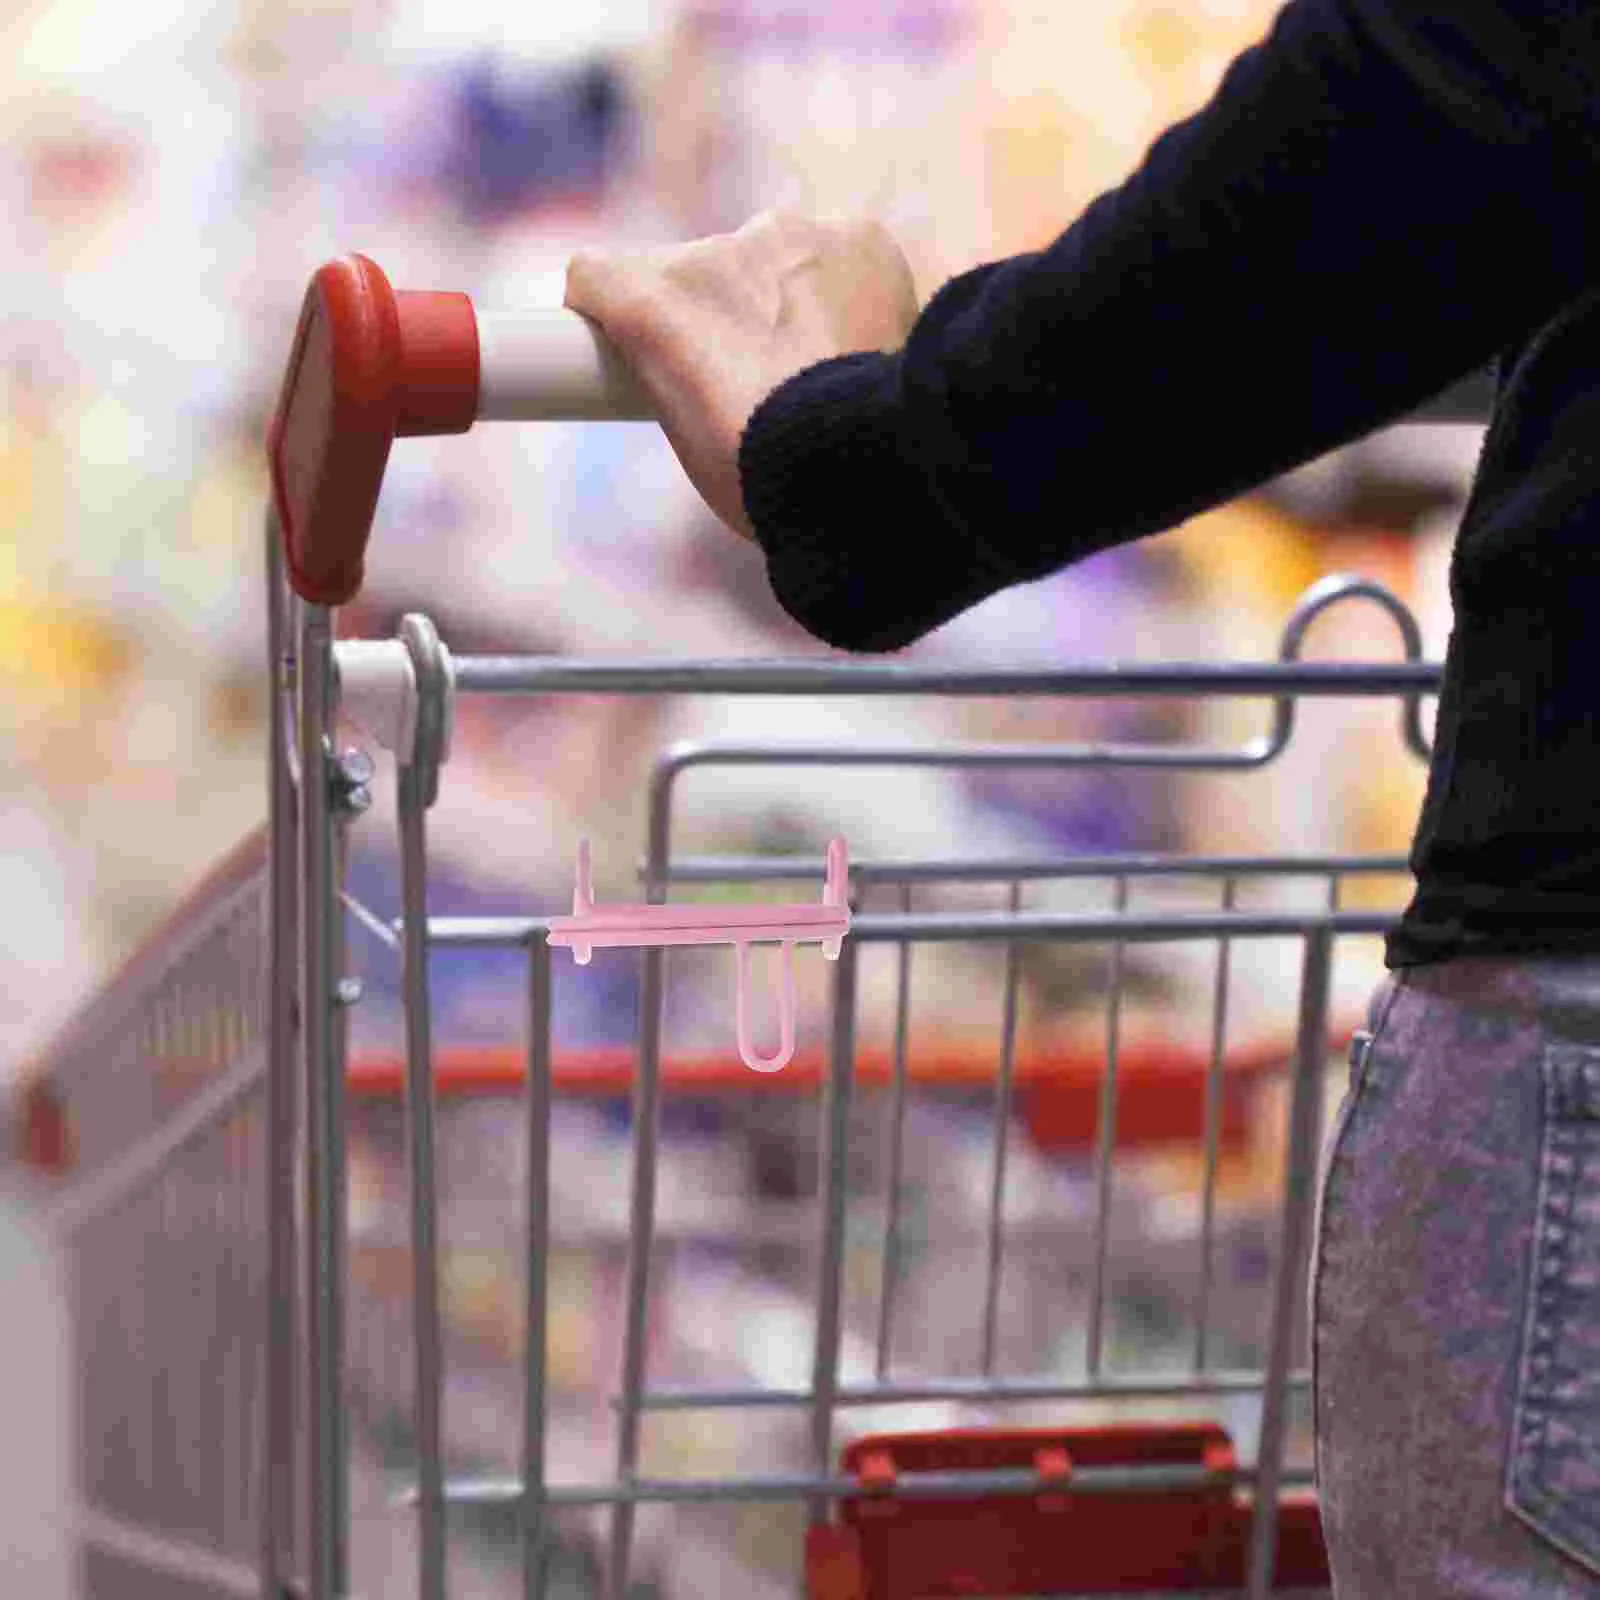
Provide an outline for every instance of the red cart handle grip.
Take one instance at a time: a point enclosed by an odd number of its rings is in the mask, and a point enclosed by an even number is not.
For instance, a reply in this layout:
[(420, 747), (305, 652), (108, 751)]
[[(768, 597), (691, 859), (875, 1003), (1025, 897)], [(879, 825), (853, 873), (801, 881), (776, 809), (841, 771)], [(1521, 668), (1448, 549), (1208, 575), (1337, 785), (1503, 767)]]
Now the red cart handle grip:
[(269, 438), (271, 481), (291, 585), (306, 600), (335, 606), (352, 598), (361, 586), (367, 543), (393, 438), (465, 432), (476, 419), (556, 418), (646, 419), (653, 416), (641, 392), (592, 324), (568, 310), (482, 318), (465, 294), (395, 291), (375, 262), (355, 253), (320, 267), (308, 286)]

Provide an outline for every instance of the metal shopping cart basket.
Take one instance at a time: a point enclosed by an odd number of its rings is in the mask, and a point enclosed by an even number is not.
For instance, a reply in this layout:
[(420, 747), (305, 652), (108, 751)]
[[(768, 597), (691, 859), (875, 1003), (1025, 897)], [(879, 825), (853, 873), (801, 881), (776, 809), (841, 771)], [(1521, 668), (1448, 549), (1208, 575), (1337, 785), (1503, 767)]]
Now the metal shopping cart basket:
[[(51, 1048), (24, 1093), (29, 1153), (59, 1175), (55, 1213), (72, 1260), (81, 1582), (92, 1597), (656, 1593), (804, 1594), (815, 1600), (1125, 1592), (1319, 1593), (1327, 1581), (1310, 1473), (1287, 1459), (1309, 1379), (1297, 1362), (1327, 1067), (1353, 1026), (1332, 1014), (1335, 947), (1389, 926), (1389, 912), (1339, 909), (1339, 885), (1357, 873), (1404, 874), (1400, 858), (730, 859), (673, 856), (673, 802), (688, 771), (764, 763), (838, 768), (1126, 765), (1247, 775), (1285, 750), (1302, 696), (1401, 699), (1407, 743), (1425, 756), (1419, 704), (1438, 682), (1409, 613), (1375, 583), (1329, 579), (1303, 599), (1276, 663), (1009, 671), (871, 662), (668, 662), (451, 656), (426, 617), (408, 615), (389, 641), (335, 641), (333, 608), (353, 596), (392, 438), (464, 430), (478, 419), (642, 417), (640, 401), (588, 324), (566, 313), (490, 318), (460, 295), (395, 293), (373, 263), (352, 256), (321, 269), (309, 289), (273, 430), (274, 502), (266, 523), (274, 707), (268, 828), (224, 862)], [(754, 1074), (727, 1053), (675, 1058), (662, 1050), (665, 948), (645, 941), (641, 965), (636, 1050), (561, 1053), (551, 1042), (552, 1001), (571, 962), (551, 944), (595, 942), (604, 918), (428, 916), (428, 833), (459, 696), (664, 695), (1260, 697), (1272, 706), (1271, 732), (1239, 748), (964, 744), (845, 748), (703, 743), (664, 754), (650, 788), (642, 904), (659, 914), (697, 885), (832, 881), (811, 925), (733, 925), (726, 942), (827, 942), (826, 1015), (802, 1015), (787, 1068)], [(767, 1213), (702, 1206), (695, 1229), (755, 1232), (768, 1254), (793, 1246), (784, 1293), (804, 1303), (802, 1371), (762, 1383), (733, 1293), (687, 1296), (695, 1336), (739, 1355), (744, 1382), (703, 1361), (676, 1384), (656, 1363), (672, 1107), (737, 1101), (744, 1138), (807, 1136), (814, 1178), (792, 1198), (788, 1244)], [(1174, 1140), (1204, 1153), (1193, 1236), (1168, 1242), (1157, 1277), (1191, 1286), (1193, 1351), (1180, 1368), (1111, 1371), (1104, 1329), (1122, 1234), (1145, 1226), (1122, 1164)], [(615, 1268), (605, 1280), (617, 1361), (580, 1422), (549, 1352), (570, 1297), (565, 1119), (578, 1101), (625, 1108), (613, 1150), (577, 1186), (616, 1182)], [(1271, 1079), (1278, 1154), (1258, 1231), (1262, 1284), (1222, 1360), (1212, 1249), (1225, 1225), (1216, 1174), (1247, 1134)], [(516, 1051), (433, 1048), (428, 963), (453, 950), (520, 952), (525, 1036)], [(916, 1119), (920, 1094), (944, 1092), (985, 1126), (974, 1224), (946, 1272), (914, 1261), (907, 1193), (954, 1170)], [(1120, 1033), (1125, 951), (1188, 946), (1217, 964), (1209, 1049), (1162, 1051)], [(1004, 982), (1000, 1036), (989, 1046), (908, 1047), (908, 962), (954, 945), (992, 953)], [(1018, 957), (1050, 944), (1111, 948), (1100, 1040), (1051, 1050), (1018, 1045)], [(1002, 1264), (1075, 1262), (1083, 1350), (1046, 1370), (1004, 1370)], [(370, 803), (374, 764), (333, 741), (341, 713), (396, 754), (401, 915), (386, 919), (345, 892), (349, 829)], [(491, 1358), (453, 1327), (446, 1202), (477, 1185), (498, 1228), (487, 1281), (512, 1304)], [(1229, 958), (1266, 938), (1295, 950), (1291, 1030), (1252, 1055), (1228, 1042)], [(653, 1588), (638, 1574), (647, 1521), (716, 1510), (735, 1516), (743, 1563)], [(402, 971), (404, 1050), (351, 1058), (349, 939), (390, 948)], [(1399, 623), (1407, 660), (1383, 665), (1301, 662), (1300, 643), (1313, 618), (1347, 595), (1379, 602)], [(1048, 1190), (1031, 1244), (1014, 1235), (1006, 1191), (1028, 1159), (1053, 1183), (1051, 1152), (1072, 1152), (1078, 1188)], [(914, 1371), (894, 1359), (917, 1272), (968, 1313), (965, 1330), (918, 1327)], [(650, 1470), (649, 1427), (658, 1420), (719, 1444), (714, 1469), (675, 1477)], [(451, 1415), (474, 1403), (507, 1437), (499, 1472), (464, 1470)], [(851, 1153), (867, 1110), (884, 1136), (872, 1225), (859, 1227)], [(1241, 886), (1298, 874), (1330, 892), (1311, 910), (1240, 910)], [(1115, 905), (1093, 913), (1024, 909), (1031, 886), (1092, 880), (1115, 886)], [(1133, 911), (1131, 882), (1221, 884), (1220, 907)], [(497, 1517), (516, 1563), (485, 1578), (456, 1536), (467, 1516)], [(881, 954), (896, 998), (888, 1037), (859, 1039), (862, 973)], [(993, 884), (1008, 897), (997, 911), (917, 910), (913, 896), (939, 883)], [(385, 1140), (406, 1181), (358, 1208), (349, 1187)], [(377, 1418), (401, 1435), (408, 1482), (368, 1474)], [(779, 1469), (747, 1470), (730, 1438), (771, 1439)], [(980, 1346), (976, 1370), (956, 1370), (957, 1331)], [(577, 1526), (590, 1530), (586, 1572), (567, 1562)]]

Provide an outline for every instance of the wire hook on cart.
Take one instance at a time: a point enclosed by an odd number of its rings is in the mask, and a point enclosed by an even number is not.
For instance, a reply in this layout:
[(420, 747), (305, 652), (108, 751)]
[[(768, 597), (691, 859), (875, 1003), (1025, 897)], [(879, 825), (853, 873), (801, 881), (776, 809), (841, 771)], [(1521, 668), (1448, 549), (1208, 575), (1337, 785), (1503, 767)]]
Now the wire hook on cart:
[[(597, 908), (593, 899), (591, 850), (587, 839), (579, 843), (572, 916), (550, 920), (548, 943), (571, 948), (577, 965), (588, 965), (595, 947), (633, 947), (730, 943), (738, 947), (736, 998), (736, 1034), (740, 1056), (753, 1071), (774, 1073), (788, 1064), (796, 1048), (793, 948), (796, 943), (820, 942), (825, 960), (837, 960), (850, 925), (848, 898), (848, 856), (845, 841), (838, 837), (828, 843), (822, 904), (773, 904), (730, 907), (621, 904)], [(776, 1055), (764, 1058), (755, 1053), (749, 1030), (750, 945), (775, 942), (782, 946), (783, 968), (779, 1007), (780, 1041)]]

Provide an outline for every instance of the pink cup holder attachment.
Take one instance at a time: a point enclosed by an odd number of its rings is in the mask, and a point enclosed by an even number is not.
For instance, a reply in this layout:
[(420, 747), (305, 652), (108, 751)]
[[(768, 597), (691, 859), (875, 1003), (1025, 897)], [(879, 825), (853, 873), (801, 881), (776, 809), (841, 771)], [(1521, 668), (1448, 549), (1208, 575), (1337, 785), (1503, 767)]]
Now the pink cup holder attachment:
[[(572, 917), (550, 919), (547, 942), (572, 949), (576, 964), (587, 965), (596, 947), (637, 947), (727, 943), (737, 946), (736, 1037), (740, 1056), (753, 1071), (775, 1073), (788, 1063), (797, 1047), (793, 949), (796, 943), (819, 942), (825, 959), (837, 960), (850, 925), (847, 848), (843, 839), (833, 839), (828, 846), (823, 903), (717, 907), (631, 904), (597, 908), (593, 900), (591, 851), (586, 840), (578, 848)], [(781, 944), (783, 968), (779, 1001), (780, 1043), (778, 1053), (767, 1059), (757, 1054), (750, 1037), (750, 946), (761, 941)]]

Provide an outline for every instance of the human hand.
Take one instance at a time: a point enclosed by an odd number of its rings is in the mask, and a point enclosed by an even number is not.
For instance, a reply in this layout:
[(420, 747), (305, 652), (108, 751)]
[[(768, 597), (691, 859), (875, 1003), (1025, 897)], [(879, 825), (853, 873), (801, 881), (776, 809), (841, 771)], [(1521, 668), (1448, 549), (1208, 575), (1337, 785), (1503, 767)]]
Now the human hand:
[(564, 304), (596, 322), (645, 391), (684, 470), (711, 510), (732, 530), (753, 540), (738, 473), (738, 451), (744, 428), (761, 401), (788, 378), (827, 358), (864, 351), (892, 352), (902, 347), (918, 314), (914, 281), (906, 258), (886, 229), (871, 220), (814, 221), (786, 211), (759, 213), (735, 233), (634, 253), (581, 252), (569, 261)]

